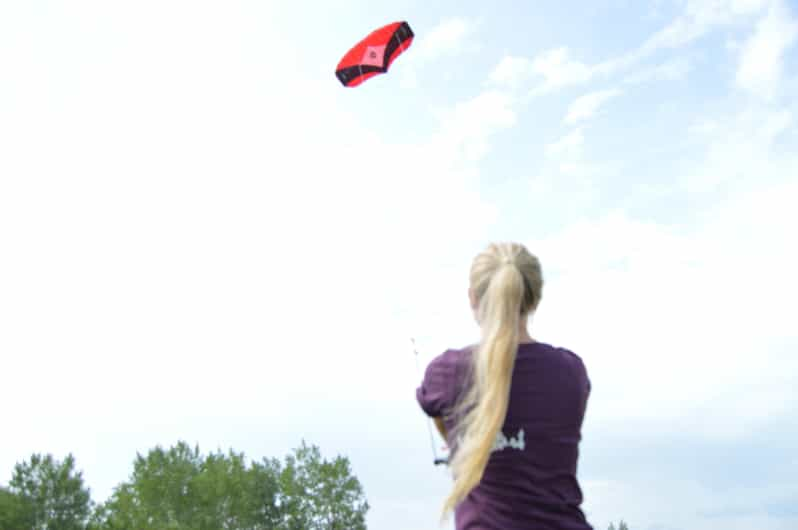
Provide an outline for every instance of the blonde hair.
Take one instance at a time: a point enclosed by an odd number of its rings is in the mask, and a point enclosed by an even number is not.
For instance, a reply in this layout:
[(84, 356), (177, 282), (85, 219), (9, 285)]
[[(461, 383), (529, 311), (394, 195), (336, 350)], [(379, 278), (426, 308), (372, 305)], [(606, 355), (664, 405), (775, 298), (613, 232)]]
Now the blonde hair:
[(452, 450), (450, 465), (454, 478), (453, 487), (444, 505), (442, 516), (444, 520), (481, 480), (498, 433), (506, 419), (512, 374), (520, 338), (519, 331), (521, 319), (537, 308), (541, 298), (543, 281), (539, 260), (522, 245), (511, 243), (492, 243), (473, 260), (470, 272), (470, 288), (477, 305), (476, 317), (481, 329), (481, 339), (471, 355), (470, 383), (458, 405), (460, 412), (455, 435), (456, 443)]

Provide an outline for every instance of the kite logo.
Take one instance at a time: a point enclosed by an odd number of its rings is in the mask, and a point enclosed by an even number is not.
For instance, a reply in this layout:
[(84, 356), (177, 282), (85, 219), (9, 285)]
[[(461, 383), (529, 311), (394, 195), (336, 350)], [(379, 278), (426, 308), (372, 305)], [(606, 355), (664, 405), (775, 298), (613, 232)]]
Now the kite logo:
[(386, 46), (368, 46), (364, 54), (361, 64), (366, 65), (378, 67), (382, 68), (383, 64), (383, 60), (385, 53)]

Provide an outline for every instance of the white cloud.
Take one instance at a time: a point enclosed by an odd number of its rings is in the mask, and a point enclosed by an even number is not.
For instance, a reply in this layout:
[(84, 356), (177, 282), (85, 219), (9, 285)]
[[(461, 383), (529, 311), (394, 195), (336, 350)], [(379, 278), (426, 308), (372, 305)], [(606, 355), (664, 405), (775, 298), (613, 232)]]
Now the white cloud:
[(764, 99), (771, 99), (778, 91), (783, 72), (783, 59), (786, 51), (795, 43), (798, 36), (798, 20), (779, 2), (775, 2), (770, 8), (767, 13), (757, 24), (755, 32), (742, 47), (736, 79), (738, 86)]
[(568, 190), (563, 199), (569, 196), (576, 198), (577, 191), (572, 188), (573, 183), (578, 182), (581, 189), (582, 199), (588, 199), (592, 192), (591, 178), (603, 175), (606, 176), (618, 173), (620, 166), (617, 162), (609, 161), (600, 162), (586, 159), (585, 154), (585, 135), (583, 127), (577, 127), (555, 141), (545, 145), (544, 149), (549, 165), (543, 176), (537, 178), (532, 181), (533, 190), (540, 193), (555, 194), (558, 187), (555, 183), (559, 176), (577, 177), (569, 181)]
[[(406, 89), (415, 89), (420, 86), (422, 78), (419, 73), (422, 68), (444, 58), (453, 57), (472, 50), (477, 46), (471, 38), (475, 31), (476, 25), (473, 21), (460, 17), (446, 19), (427, 31), (417, 31), (413, 46), (413, 51), (403, 56), (402, 68), (398, 75), (401, 86)], [(445, 72), (445, 69), (439, 69), (438, 72)]]
[(588, 82), (594, 74), (594, 69), (570, 57), (569, 50), (565, 47), (544, 51), (531, 59), (524, 57), (511, 55), (503, 57), (489, 75), (488, 82), (493, 85), (514, 88), (533, 81), (537, 83), (532, 92), (533, 95), (547, 93), (559, 89)]
[(584, 134), (582, 128), (577, 128), (562, 137), (553, 143), (549, 144), (545, 148), (547, 155), (560, 158), (566, 158), (577, 159), (581, 157), (584, 140)]
[(543, 85), (538, 88), (539, 93), (586, 82), (591, 78), (592, 74), (590, 67), (569, 57), (568, 49), (563, 47), (542, 53), (533, 60), (530, 67), (532, 72), (543, 78)]
[[(639, 47), (595, 66), (595, 73), (605, 75), (611, 75), (627, 69), (647, 59), (660, 50), (681, 48), (690, 44), (703, 37), (716, 28), (742, 23), (759, 13), (771, 0), (687, 0), (682, 13), (669, 23), (646, 39)], [(676, 73), (681, 69), (677, 66)]]
[(559, 171), (564, 175), (586, 179), (604, 176), (605, 177), (619, 174), (619, 164), (615, 163), (599, 162), (569, 161), (564, 161), (559, 166)]
[(708, 117), (699, 118), (689, 129), (703, 150), (699, 164), (687, 171), (678, 179), (689, 193), (709, 193), (734, 182), (739, 186), (745, 185), (752, 186), (761, 181), (764, 175), (777, 174), (785, 169), (785, 164), (790, 164), (789, 159), (785, 160), (773, 151), (773, 147), (783, 135), (794, 129), (795, 123), (795, 111), (788, 108), (774, 109), (751, 108), (730, 116)]
[(572, 125), (578, 122), (587, 120), (595, 115), (599, 108), (611, 99), (620, 95), (621, 91), (617, 89), (610, 89), (590, 93), (582, 96), (575, 100), (569, 107), (566, 116), (564, 120), (566, 124)]
[(714, 134), (718, 132), (719, 126), (718, 121), (708, 118), (699, 118), (694, 123), (689, 126), (688, 131), (690, 134), (700, 138), (711, 138)]
[(473, 32), (473, 23), (463, 18), (451, 18), (443, 21), (428, 31), (417, 37), (415, 55), (419, 61), (430, 62), (439, 58), (460, 53), (466, 46), (469, 38)]
[(685, 57), (678, 57), (654, 66), (641, 68), (639, 71), (633, 72), (624, 78), (624, 83), (633, 84), (655, 81), (675, 81), (683, 79), (687, 76), (692, 69), (691, 61)]
[[(586, 83), (598, 77), (606, 78), (628, 70), (663, 49), (681, 48), (704, 36), (717, 27), (739, 24), (758, 14), (770, 3), (766, 0), (688, 0), (682, 13), (661, 29), (650, 36), (638, 47), (620, 55), (595, 64), (587, 64), (570, 57), (568, 47), (561, 47), (545, 51), (531, 59), (517, 56), (506, 56), (497, 65), (489, 77), (491, 83), (507, 86), (515, 86), (521, 83), (543, 79), (531, 91), (532, 97), (559, 89)], [(647, 67), (627, 77), (626, 82), (681, 79), (689, 70), (689, 63), (684, 59), (677, 58), (659, 66)]]
[(526, 82), (533, 71), (533, 64), (531, 60), (525, 57), (513, 56), (504, 56), (489, 75), (489, 82), (497, 85), (516, 86), (522, 82)]
[(757, 14), (769, 4), (771, 0), (687, 0), (683, 13), (665, 27), (654, 34), (642, 45), (635, 55), (639, 58), (645, 57), (660, 49), (675, 48), (688, 44), (702, 37), (715, 27), (731, 25)]
[(438, 113), (441, 124), (441, 132), (437, 139), (449, 150), (453, 149), (462, 154), (465, 160), (472, 162), (476, 162), (486, 154), (489, 148), (489, 138), (498, 131), (514, 126), (517, 120), (516, 112), (514, 107), (515, 101), (510, 95), (504, 92), (495, 90), (488, 90), (464, 102), (458, 103), (451, 108)]
[(534, 177), (529, 179), (525, 192), (529, 194), (530, 207), (535, 213), (537, 230), (546, 231), (550, 230), (564, 220), (581, 216), (586, 210), (596, 205), (601, 185), (601, 178), (618, 174), (619, 167), (616, 162), (595, 160), (586, 155), (586, 141), (584, 128), (579, 126), (563, 134), (552, 142), (545, 144), (543, 151), (545, 156)]

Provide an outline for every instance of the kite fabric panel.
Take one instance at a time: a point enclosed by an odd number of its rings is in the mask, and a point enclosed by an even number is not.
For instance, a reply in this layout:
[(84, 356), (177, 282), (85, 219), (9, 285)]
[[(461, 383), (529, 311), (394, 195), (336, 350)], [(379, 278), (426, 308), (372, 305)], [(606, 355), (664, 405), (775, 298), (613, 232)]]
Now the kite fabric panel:
[(337, 65), (336, 76), (345, 87), (356, 87), (371, 77), (387, 72), (394, 60), (412, 44), (414, 33), (407, 22), (403, 21), (389, 24), (374, 31), (350, 49)]

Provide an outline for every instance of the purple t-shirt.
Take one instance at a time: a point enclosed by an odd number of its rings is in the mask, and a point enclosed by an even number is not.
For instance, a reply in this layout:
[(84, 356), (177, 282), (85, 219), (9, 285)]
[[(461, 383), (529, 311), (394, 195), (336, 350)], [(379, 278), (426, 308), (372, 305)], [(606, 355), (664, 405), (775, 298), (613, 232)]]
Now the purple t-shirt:
[[(581, 429), (591, 385), (582, 359), (569, 350), (538, 342), (519, 346), (513, 374), (507, 417), (495, 444), (481, 482), (455, 510), (456, 530), (592, 530), (581, 509), (583, 497), (576, 475)], [(442, 417), (450, 438), (456, 421), (448, 415), (465, 386), (470, 348), (447, 350), (431, 362), (415, 395), (421, 407), (430, 417)], [(447, 442), (451, 448), (455, 440), (451, 439)]]

